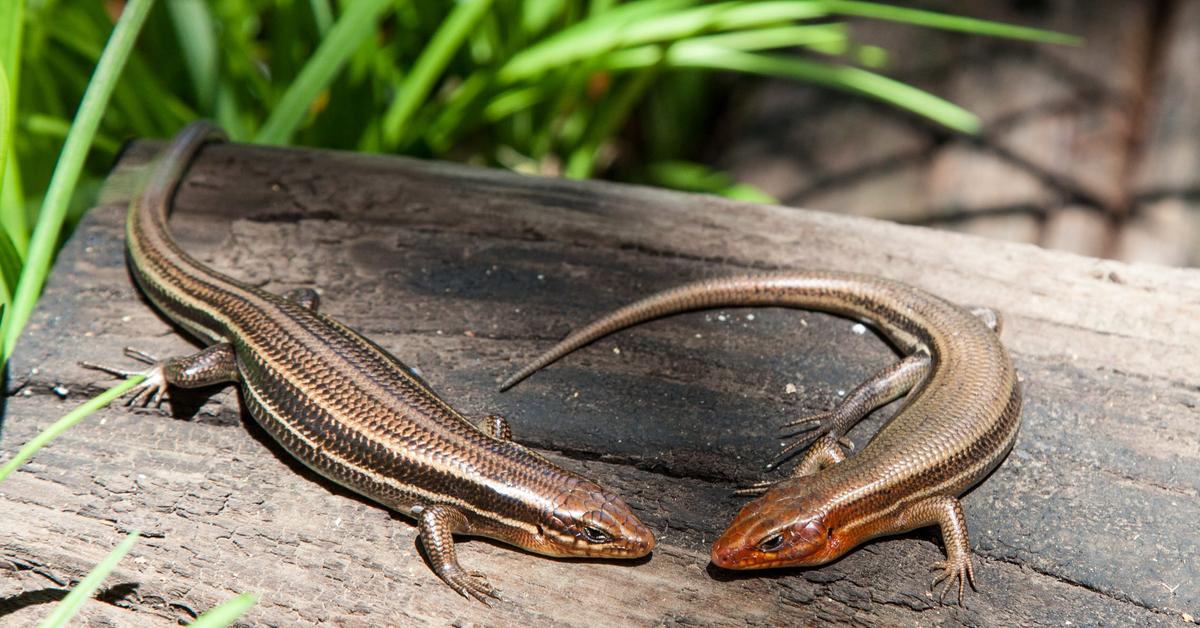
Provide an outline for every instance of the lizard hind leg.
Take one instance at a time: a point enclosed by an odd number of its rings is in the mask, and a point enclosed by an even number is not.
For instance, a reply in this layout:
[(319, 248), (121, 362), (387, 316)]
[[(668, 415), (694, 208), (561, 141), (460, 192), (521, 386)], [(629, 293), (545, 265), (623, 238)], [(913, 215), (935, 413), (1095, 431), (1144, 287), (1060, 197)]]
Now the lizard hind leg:
[(796, 478), (814, 474), (824, 469), (842, 462), (846, 459), (846, 455), (842, 448), (851, 449), (850, 444), (846, 439), (838, 437), (836, 434), (830, 433), (820, 437), (805, 454), (801, 461), (791, 473), (791, 477)]
[[(827, 433), (816, 440), (789, 477), (796, 478), (814, 474), (826, 468), (840, 463), (846, 459), (846, 455), (842, 448), (853, 450), (853, 445), (847, 438), (839, 437), (833, 433)], [(761, 481), (735, 489), (734, 494), (745, 496), (757, 496), (764, 493), (783, 480), (772, 479)]]
[(235, 351), (230, 343), (218, 343), (191, 355), (160, 360), (144, 352), (130, 348), (123, 350), (126, 356), (150, 366), (142, 371), (127, 370), (86, 362), (80, 362), (83, 367), (108, 373), (121, 378), (127, 378), (140, 375), (146, 378), (131, 391), (127, 405), (158, 406), (167, 399), (169, 387), (196, 388), (238, 380)]

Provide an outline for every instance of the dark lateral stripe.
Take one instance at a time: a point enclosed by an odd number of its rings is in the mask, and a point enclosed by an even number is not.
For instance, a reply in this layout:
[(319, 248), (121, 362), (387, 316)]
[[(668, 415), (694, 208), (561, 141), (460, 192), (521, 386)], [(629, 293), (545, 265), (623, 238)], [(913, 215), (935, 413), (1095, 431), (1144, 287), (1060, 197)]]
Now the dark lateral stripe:
[(148, 298), (167, 317), (208, 343), (230, 340), (235, 347), (248, 410), (293, 455), (320, 473), (389, 506), (407, 508), (419, 504), (442, 503), (459, 506), (474, 522), (536, 534), (538, 514), (554, 498), (583, 480), (509, 441), (498, 441), (484, 434), (438, 396), (405, 365), (376, 344), (338, 322), (208, 268), (179, 247), (171, 237), (167, 224), (168, 205), (188, 160), (208, 134), (193, 132), (171, 145), (126, 219), (126, 240), (134, 276)]

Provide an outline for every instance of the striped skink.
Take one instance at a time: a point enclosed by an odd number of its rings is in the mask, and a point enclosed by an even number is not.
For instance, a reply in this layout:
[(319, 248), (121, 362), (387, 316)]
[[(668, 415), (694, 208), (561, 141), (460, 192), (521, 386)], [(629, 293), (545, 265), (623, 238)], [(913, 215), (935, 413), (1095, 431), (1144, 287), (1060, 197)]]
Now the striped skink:
[[(417, 520), (420, 540), (436, 573), (458, 593), (484, 601), (499, 594), (482, 575), (464, 570), (457, 561), (452, 534), (486, 536), (542, 555), (632, 558), (648, 555), (656, 543), (652, 533), (617, 495), (512, 441), (506, 421), (494, 415), (473, 423), (446, 403), (406, 366), (372, 341), (316, 310), (316, 293), (306, 289), (280, 297), (212, 270), (183, 251), (167, 230), (168, 209), (175, 190), (194, 155), (208, 142), (224, 140), (220, 130), (200, 121), (183, 130), (154, 164), (141, 193), (134, 197), (126, 219), (127, 258), (137, 284), (158, 310), (208, 346), (195, 355), (158, 361), (133, 351), (132, 356), (153, 363), (130, 401), (161, 403), (169, 386), (188, 388), (239, 381), (251, 416), (291, 454), (322, 476)], [(134, 373), (90, 365), (125, 377)]]
[[(791, 422), (816, 428), (785, 452), (813, 443), (789, 479), (756, 485), (760, 496), (745, 506), (712, 547), (711, 559), (717, 566), (733, 569), (820, 565), (832, 561), (868, 539), (937, 524), (940, 528), (948, 559), (935, 564), (934, 586), (944, 581), (941, 597), (957, 582), (960, 602), (966, 581), (975, 582), (964, 515), (957, 497), (988, 474), (1003, 460), (1015, 441), (1020, 420), (1021, 394), (1017, 374), (998, 336), (1000, 319), (991, 309), (968, 310), (905, 284), (872, 276), (835, 272), (799, 272), (787, 274), (743, 276), (697, 282), (657, 294), (618, 310), (571, 334), (502, 384), (503, 390), (570, 352), (616, 330), (668, 314), (706, 308), (744, 306), (784, 306), (833, 312), (874, 325), (907, 356), (847, 394), (833, 410)], [(847, 458), (841, 444), (847, 431), (871, 411), (907, 394), (902, 407), (859, 453)]]

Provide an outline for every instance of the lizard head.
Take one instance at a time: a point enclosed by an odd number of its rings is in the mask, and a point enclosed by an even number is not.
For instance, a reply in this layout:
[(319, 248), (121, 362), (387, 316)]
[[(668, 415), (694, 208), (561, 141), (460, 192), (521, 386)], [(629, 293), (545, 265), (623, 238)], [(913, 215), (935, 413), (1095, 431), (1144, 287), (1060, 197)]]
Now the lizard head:
[(712, 547), (711, 560), (716, 566), (728, 569), (756, 569), (791, 566), (811, 566), (827, 563), (851, 548), (838, 533), (827, 512), (818, 506), (826, 501), (813, 493), (810, 482), (805, 482), (806, 477), (783, 481), (761, 496), (746, 505)]
[(580, 477), (575, 477), (567, 490), (561, 492), (552, 499), (542, 514), (538, 534), (526, 548), (545, 555), (570, 557), (639, 558), (649, 554), (657, 542), (653, 533), (620, 497), (595, 483)]

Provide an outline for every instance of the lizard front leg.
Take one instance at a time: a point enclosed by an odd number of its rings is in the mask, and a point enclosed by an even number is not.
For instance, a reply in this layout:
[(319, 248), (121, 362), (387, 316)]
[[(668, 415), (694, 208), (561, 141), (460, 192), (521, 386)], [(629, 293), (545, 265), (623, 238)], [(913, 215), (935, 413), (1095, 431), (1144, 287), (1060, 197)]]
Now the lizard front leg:
[(454, 545), (453, 533), (469, 531), (469, 524), (465, 516), (459, 509), (446, 505), (439, 504), (423, 508), (418, 516), (419, 538), (436, 574), (461, 595), (474, 598), (489, 605), (489, 598), (500, 599), (499, 592), (490, 585), (481, 573), (465, 571), (458, 562)]
[(884, 530), (884, 534), (896, 534), (927, 526), (935, 525), (939, 527), (946, 553), (946, 560), (934, 563), (933, 570), (940, 572), (933, 580), (932, 588), (942, 585), (938, 601), (944, 600), (946, 594), (957, 584), (959, 602), (961, 606), (965, 587), (968, 583), (974, 588), (975, 582), (965, 517), (958, 498), (944, 495), (930, 497), (914, 504), (901, 511), (893, 524)]

